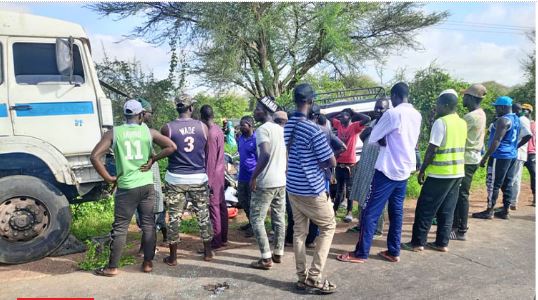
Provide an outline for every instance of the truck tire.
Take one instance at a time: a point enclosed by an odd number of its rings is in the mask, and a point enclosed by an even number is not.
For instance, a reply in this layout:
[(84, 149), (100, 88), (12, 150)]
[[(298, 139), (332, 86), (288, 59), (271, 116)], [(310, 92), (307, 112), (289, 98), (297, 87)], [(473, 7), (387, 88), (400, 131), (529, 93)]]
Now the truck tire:
[(17, 175), (0, 178), (0, 263), (13, 264), (24, 263), (42, 258), (50, 254), (64, 242), (68, 236), (72, 218), (67, 199), (57, 188), (48, 182), (32, 176)]

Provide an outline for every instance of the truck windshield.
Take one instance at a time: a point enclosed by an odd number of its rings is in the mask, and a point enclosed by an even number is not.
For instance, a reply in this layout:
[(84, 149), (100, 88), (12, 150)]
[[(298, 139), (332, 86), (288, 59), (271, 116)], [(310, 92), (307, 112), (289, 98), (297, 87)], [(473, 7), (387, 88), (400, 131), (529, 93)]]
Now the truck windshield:
[[(28, 43), (22, 42), (13, 44), (13, 53), (15, 77), (17, 84), (27, 85), (50, 84), (69, 84), (69, 76), (63, 75), (58, 71), (56, 60), (56, 51), (55, 44), (49, 43)], [(74, 62), (73, 83), (84, 84), (84, 75), (81, 58), (78, 46), (74, 45), (73, 50)]]

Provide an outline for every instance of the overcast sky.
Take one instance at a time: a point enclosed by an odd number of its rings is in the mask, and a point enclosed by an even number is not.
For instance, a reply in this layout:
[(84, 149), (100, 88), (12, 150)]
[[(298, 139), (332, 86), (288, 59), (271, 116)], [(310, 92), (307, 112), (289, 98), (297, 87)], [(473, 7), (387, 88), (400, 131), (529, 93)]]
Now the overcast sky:
[[(387, 57), (383, 77), (384, 82), (390, 81), (398, 69), (405, 69), (409, 80), (415, 71), (426, 67), (432, 62), (445, 69), (456, 78), (470, 82), (481, 82), (493, 80), (505, 85), (512, 86), (524, 81), (521, 65), (521, 61), (535, 46), (525, 37), (524, 32), (535, 27), (535, 3), (458, 3), (431, 3), (424, 6), (427, 11), (447, 10), (450, 14), (447, 22), (421, 31), (416, 38), (422, 45), (420, 50), (406, 50)], [(90, 37), (94, 54), (94, 60), (99, 61), (103, 58), (103, 48), (109, 56), (129, 60), (135, 59), (140, 61), (145, 70), (154, 72), (157, 78), (165, 78), (168, 72), (170, 54), (167, 45), (158, 47), (149, 44), (140, 39), (129, 39), (125, 38), (140, 21), (137, 17), (119, 20), (109, 17), (104, 18), (84, 7), (84, 3), (0, 3), (0, 9), (13, 10), (61, 19), (82, 24)], [(193, 93), (205, 89), (198, 86), (200, 81), (190, 76), (187, 92)], [(375, 63), (371, 62), (365, 66), (364, 73), (379, 81), (381, 80), (373, 67)]]

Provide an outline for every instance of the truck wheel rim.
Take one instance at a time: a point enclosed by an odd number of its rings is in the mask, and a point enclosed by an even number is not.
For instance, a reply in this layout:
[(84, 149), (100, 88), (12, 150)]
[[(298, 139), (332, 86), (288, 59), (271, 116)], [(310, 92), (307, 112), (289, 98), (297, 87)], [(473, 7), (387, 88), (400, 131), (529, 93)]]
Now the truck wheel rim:
[(44, 204), (38, 200), (30, 197), (16, 197), (4, 201), (0, 205), (0, 236), (4, 239), (14, 242), (22, 242), (31, 240), (43, 233), (48, 227), (50, 223), (49, 212)]

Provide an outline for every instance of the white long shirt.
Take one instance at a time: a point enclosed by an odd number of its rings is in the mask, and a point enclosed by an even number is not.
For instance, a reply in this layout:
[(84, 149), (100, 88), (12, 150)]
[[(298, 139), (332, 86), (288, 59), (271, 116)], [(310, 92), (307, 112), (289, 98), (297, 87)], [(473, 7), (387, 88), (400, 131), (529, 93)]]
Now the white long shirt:
[(386, 146), (381, 148), (375, 165), (375, 169), (381, 172), (390, 179), (396, 181), (400, 181), (408, 179), (410, 175), (416, 168), (416, 159), (415, 150), (420, 132), (422, 116), (410, 103), (402, 103), (392, 109), (387, 110), (379, 120), (377, 124), (372, 131), (369, 139), (369, 143), (376, 143), (384, 137), (386, 141)]

